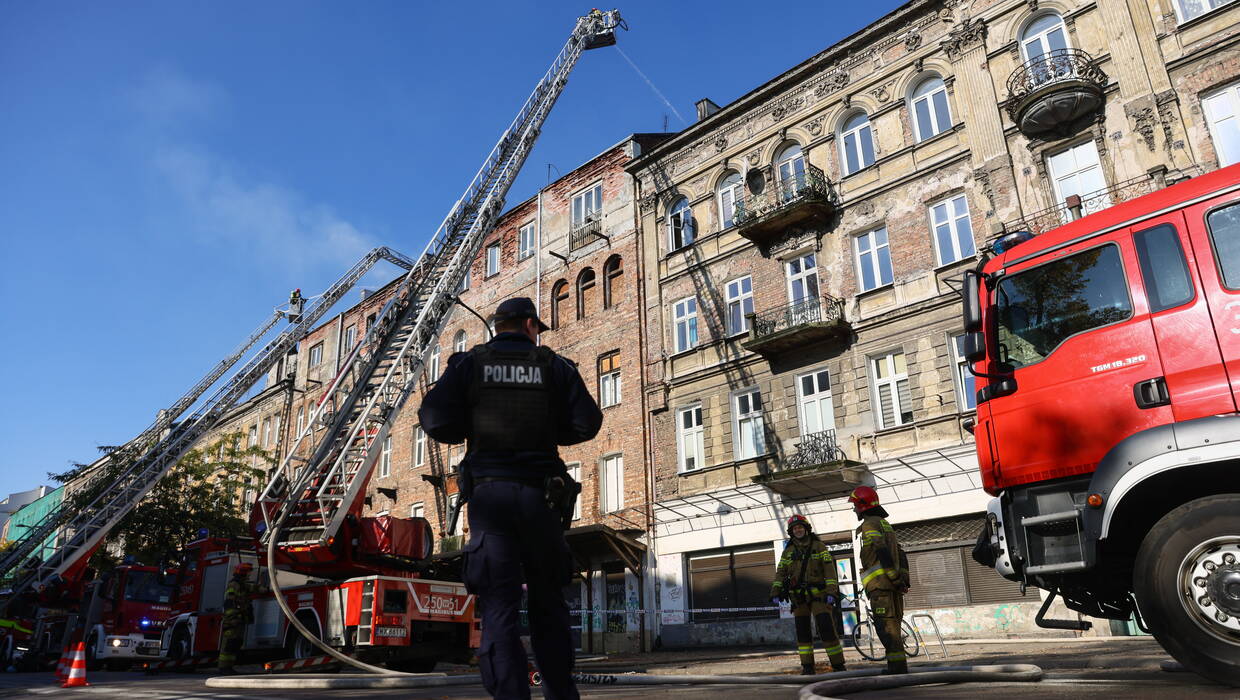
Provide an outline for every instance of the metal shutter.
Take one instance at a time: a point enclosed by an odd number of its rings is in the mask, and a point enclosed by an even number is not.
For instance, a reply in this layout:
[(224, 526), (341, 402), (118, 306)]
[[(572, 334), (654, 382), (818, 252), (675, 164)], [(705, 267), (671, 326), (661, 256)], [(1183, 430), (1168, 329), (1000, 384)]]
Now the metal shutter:
[(1024, 596), (1020, 591), (1020, 584), (1004, 578), (992, 568), (985, 567), (979, 564), (966, 552), (965, 561), (966, 577), (970, 601), (976, 604), (1029, 601), (1038, 602), (1036, 588), (1028, 590)]
[(966, 587), (962, 555), (963, 549), (958, 547), (952, 548), (908, 553), (911, 572), (911, 588), (904, 598), (906, 610), (935, 607), (950, 607), (967, 605), (969, 601)]

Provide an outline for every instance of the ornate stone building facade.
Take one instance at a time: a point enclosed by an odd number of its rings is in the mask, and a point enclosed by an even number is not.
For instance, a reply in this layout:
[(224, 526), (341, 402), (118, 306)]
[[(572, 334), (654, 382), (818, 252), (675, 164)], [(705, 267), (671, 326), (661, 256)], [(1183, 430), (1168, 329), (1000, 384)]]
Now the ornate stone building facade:
[(875, 484), (911, 554), (915, 579), (907, 607), (927, 610), (949, 636), (1029, 634), (1038, 601), (967, 557), (985, 508), (970, 432), (976, 397), (955, 345), (962, 330), (957, 280), (999, 234), (1017, 229), (1041, 230), (1239, 159), (1240, 4), (1181, 0), (914, 0), (723, 108), (702, 100), (697, 123), (628, 165), (637, 185), (644, 269), (646, 398), (654, 475), (658, 629), (664, 644), (729, 643), (786, 637), (789, 626), (770, 611), (720, 614), (699, 609), (764, 606), (788, 514), (804, 512), (837, 553), (842, 579), (852, 579), (851, 532), (856, 523), (845, 499), (853, 484)]

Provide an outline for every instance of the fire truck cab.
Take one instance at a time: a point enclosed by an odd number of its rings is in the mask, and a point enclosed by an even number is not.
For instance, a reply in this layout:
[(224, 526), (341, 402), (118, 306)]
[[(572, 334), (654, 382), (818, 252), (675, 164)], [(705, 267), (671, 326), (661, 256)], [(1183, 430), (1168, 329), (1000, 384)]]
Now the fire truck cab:
[(974, 431), (984, 488), (995, 497), (975, 556), (1007, 577), (1052, 591), (1038, 619), (1043, 626), (1080, 630), (1082, 622), (1043, 619), (1056, 592), (1070, 609), (1095, 617), (1144, 621), (1163, 646), (1190, 669), (1216, 680), (1240, 685), (1240, 199), (1240, 166), (1232, 166), (1095, 213), (1036, 237), (1017, 233), (998, 240), (993, 256), (964, 277), (966, 356), (978, 378), (978, 411)]

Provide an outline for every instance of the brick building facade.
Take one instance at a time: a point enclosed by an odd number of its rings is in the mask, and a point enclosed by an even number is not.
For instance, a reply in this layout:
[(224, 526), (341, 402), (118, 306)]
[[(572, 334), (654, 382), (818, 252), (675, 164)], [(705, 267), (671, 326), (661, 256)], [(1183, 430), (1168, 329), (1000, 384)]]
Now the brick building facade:
[(976, 399), (954, 343), (962, 331), (957, 280), (989, 242), (1006, 230), (1042, 230), (1237, 159), (1240, 58), (1237, 48), (1240, 8), (1181, 0), (914, 0), (721, 109), (703, 99), (698, 122), (628, 166), (637, 183), (643, 241), (647, 394), (654, 469), (659, 632), (665, 644), (729, 643), (789, 637), (792, 627), (772, 613), (716, 614), (681, 610), (765, 605), (788, 514), (804, 512), (838, 555), (842, 579), (852, 579), (851, 532), (856, 523), (845, 499), (853, 485), (876, 485), (912, 558), (915, 580), (908, 607), (927, 610), (950, 635), (1030, 633), (1038, 601), (967, 557), (985, 509), (970, 432)]

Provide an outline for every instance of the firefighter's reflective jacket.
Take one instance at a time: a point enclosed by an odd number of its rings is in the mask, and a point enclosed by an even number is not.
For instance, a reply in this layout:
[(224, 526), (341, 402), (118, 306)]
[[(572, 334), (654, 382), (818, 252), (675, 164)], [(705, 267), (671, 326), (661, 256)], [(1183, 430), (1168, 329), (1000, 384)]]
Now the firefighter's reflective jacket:
[(790, 540), (780, 559), (773, 588), (773, 593), (785, 595), (794, 601), (801, 600), (821, 600), (830, 595), (838, 598), (839, 592), (837, 573), (834, 558), (822, 541), (811, 535), (805, 538), (809, 542), (802, 544), (795, 539)]
[(910, 586), (907, 558), (900, 546), (893, 528), (886, 519), (875, 515), (864, 517), (857, 531), (861, 541), (860, 558), (860, 581), (866, 591), (887, 590), (905, 590)]
[(254, 618), (251, 599), (254, 592), (254, 587), (246, 581), (234, 577), (226, 589), (223, 613), (223, 622), (225, 626), (238, 626), (252, 622)]

